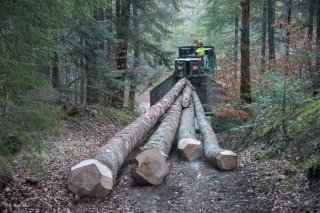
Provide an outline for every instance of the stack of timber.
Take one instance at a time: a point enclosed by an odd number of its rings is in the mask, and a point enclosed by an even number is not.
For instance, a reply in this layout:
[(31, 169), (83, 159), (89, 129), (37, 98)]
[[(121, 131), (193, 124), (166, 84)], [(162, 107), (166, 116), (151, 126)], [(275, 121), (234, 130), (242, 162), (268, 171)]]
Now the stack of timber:
[(170, 163), (168, 157), (173, 142), (175, 138), (176, 133), (178, 129), (182, 110), (181, 103), (181, 96), (179, 96), (168, 112), (158, 128), (150, 138), (143, 148), (141, 152), (137, 155), (134, 161), (131, 172), (132, 172), (132, 176), (137, 183), (142, 184), (161, 185), (163, 182), (165, 177), (169, 174), (170, 170)]
[(200, 131), (203, 136), (204, 142), (204, 153), (205, 157), (208, 162), (213, 164), (217, 167), (223, 170), (231, 170), (237, 167), (237, 156), (234, 152), (220, 148), (217, 139), (216, 135), (213, 130), (210, 124), (207, 122), (203, 108), (199, 98), (195, 91), (193, 89), (192, 93), (192, 97), (194, 102), (197, 120), (198, 124), (200, 128)]
[(202, 142), (196, 139), (195, 126), (195, 118), (194, 105), (189, 99), (189, 102), (188, 107), (183, 110), (179, 129), (178, 138), (178, 143), (177, 150), (180, 157), (185, 160), (191, 161), (196, 159), (202, 156)]
[(72, 191), (80, 196), (85, 196), (104, 197), (108, 195), (112, 189), (118, 172), (125, 160), (133, 149), (137, 147), (144, 138), (155, 125), (158, 121), (170, 107), (179, 95), (181, 91), (185, 86), (187, 80), (184, 78), (179, 81), (161, 100), (133, 122), (123, 129), (112, 138), (102, 147), (99, 150), (92, 159), (85, 160), (74, 166), (71, 169), (68, 180), (68, 188)]
[[(203, 108), (198, 96), (184, 77), (179, 81), (161, 100), (133, 122), (118, 133), (114, 137), (107, 141), (105, 145), (99, 149), (92, 159), (85, 160), (72, 167), (68, 179), (68, 188), (81, 197), (83, 196), (104, 197), (108, 195), (113, 188), (118, 171), (122, 166), (125, 160), (134, 149), (138, 147), (155, 126), (160, 119), (166, 114), (159, 127), (152, 135), (136, 157), (132, 169), (132, 176), (138, 184), (142, 184), (161, 185), (170, 171), (170, 163), (168, 157), (171, 148), (177, 131), (178, 131), (178, 154), (184, 159), (191, 161), (201, 157), (203, 149), (205, 158), (211, 163), (223, 170), (231, 170), (237, 167), (237, 155), (231, 151), (220, 148), (217, 142), (217, 138), (211, 126), (206, 120)], [(204, 140), (203, 148), (202, 143), (196, 139), (195, 126), (195, 116)], [(179, 95), (183, 89), (183, 95)]]

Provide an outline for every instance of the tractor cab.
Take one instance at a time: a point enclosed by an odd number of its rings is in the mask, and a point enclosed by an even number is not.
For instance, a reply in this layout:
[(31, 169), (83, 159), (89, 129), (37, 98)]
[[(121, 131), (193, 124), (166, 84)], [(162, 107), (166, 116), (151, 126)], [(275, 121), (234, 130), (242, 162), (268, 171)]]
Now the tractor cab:
[(215, 98), (224, 93), (223, 92), (220, 86), (213, 80), (214, 72), (216, 65), (216, 59), (215, 50), (213, 46), (203, 46), (205, 50), (205, 55), (201, 57), (194, 55), (196, 47), (192, 46), (180, 46), (179, 49), (179, 55), (177, 59), (175, 59), (175, 68), (174, 73), (150, 91), (150, 104), (152, 105), (156, 103), (177, 83), (180, 78), (186, 77), (191, 83), (194, 87), (204, 107), (205, 112), (209, 114), (212, 112), (212, 106), (213, 106), (222, 102), (222, 100)]
[(185, 77), (189, 78), (194, 79), (198, 78), (203, 72), (209, 76), (212, 77), (214, 76), (214, 69), (216, 66), (216, 60), (214, 48), (213, 46), (204, 46), (205, 51), (205, 55), (202, 57), (195, 55), (195, 51), (196, 47), (192, 46), (182, 46), (180, 47), (179, 48), (179, 55), (177, 59), (175, 61), (175, 77), (177, 78), (181, 78)]

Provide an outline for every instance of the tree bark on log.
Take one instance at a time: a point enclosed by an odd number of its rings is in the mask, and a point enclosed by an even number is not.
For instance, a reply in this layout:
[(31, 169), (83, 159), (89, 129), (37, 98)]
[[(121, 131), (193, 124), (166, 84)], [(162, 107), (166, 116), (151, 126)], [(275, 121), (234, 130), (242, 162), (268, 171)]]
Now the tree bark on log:
[(182, 108), (181, 103), (181, 96), (179, 96), (168, 112), (158, 128), (145, 145), (142, 150), (137, 156), (134, 161), (131, 172), (134, 179), (137, 183), (142, 184), (161, 185), (163, 182), (165, 177), (169, 174), (170, 170), (170, 161), (168, 160), (168, 156), (177, 131), (179, 126)]
[(217, 139), (216, 135), (213, 130), (210, 124), (207, 122), (203, 108), (199, 98), (195, 91), (192, 91), (192, 99), (193, 97), (195, 107), (196, 115), (199, 127), (204, 139), (204, 153), (205, 157), (208, 162), (213, 164), (217, 167), (223, 170), (231, 170), (237, 167), (237, 154), (231, 151), (223, 149), (220, 148)]
[(184, 159), (190, 161), (194, 160), (202, 156), (202, 143), (196, 139), (195, 126), (195, 118), (194, 105), (191, 101), (190, 104), (188, 108), (186, 108), (182, 111), (182, 115), (179, 129), (178, 140), (178, 148), (177, 146), (179, 156)]
[(173, 103), (185, 85), (187, 80), (184, 78), (179, 81), (158, 103), (154, 105), (145, 113), (139, 117), (133, 122), (123, 129), (112, 138), (102, 147), (98, 150), (93, 159), (85, 160), (74, 166), (71, 169), (68, 180), (68, 188), (72, 191), (80, 196), (86, 196), (103, 197), (107, 196), (112, 189), (119, 169), (123, 164), (124, 161), (133, 149), (137, 147), (143, 139)]
[(186, 108), (189, 106), (191, 98), (191, 91), (192, 91), (190, 83), (188, 82), (183, 91), (182, 101), (182, 105), (185, 109)]

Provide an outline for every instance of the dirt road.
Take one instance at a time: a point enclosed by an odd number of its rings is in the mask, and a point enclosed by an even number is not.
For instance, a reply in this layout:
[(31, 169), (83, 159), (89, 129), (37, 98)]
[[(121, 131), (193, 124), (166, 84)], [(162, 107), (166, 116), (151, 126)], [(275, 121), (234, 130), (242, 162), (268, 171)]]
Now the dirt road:
[[(223, 171), (218, 171), (201, 159), (191, 163), (179, 160), (174, 146), (170, 154), (171, 170), (163, 185), (157, 187), (151, 186), (137, 186), (132, 179), (130, 172), (130, 162), (125, 165), (118, 176), (116, 185), (110, 195), (104, 199), (96, 199), (80, 198), (68, 190), (66, 183), (71, 166), (82, 160), (90, 158), (96, 150), (116, 132), (122, 128), (106, 117), (89, 114), (70, 122), (64, 121), (58, 129), (46, 138), (45, 147), (42, 153), (42, 161), (36, 161), (32, 164), (33, 170), (26, 168), (20, 167), (12, 182), (8, 183), (4, 190), (0, 194), (0, 212), (109, 212), (213, 212), (320, 212), (320, 204), (319, 188), (310, 186), (303, 174), (296, 175), (293, 169), (293, 161), (286, 157), (279, 160), (269, 160), (264, 162), (257, 159), (254, 151), (250, 150), (239, 152), (239, 165), (236, 170), (227, 172)], [(220, 142), (226, 135), (218, 135)]]
[[(137, 186), (131, 177), (130, 172), (130, 164), (123, 169), (117, 185), (108, 200), (102, 201), (94, 201), (96, 207), (106, 212), (110, 211), (119, 212), (271, 212), (273, 205), (273, 200), (265, 196), (261, 196), (262, 193), (267, 194), (266, 189), (256, 190), (260, 187), (249, 178), (245, 167), (241, 166), (236, 170), (228, 172), (217, 171), (202, 160), (197, 161), (192, 163), (181, 161), (173, 151), (170, 156), (170, 160), (172, 166), (170, 174), (163, 185), (158, 187), (150, 186)], [(88, 208), (93, 205), (91, 200), (89, 203), (84, 201), (79, 203), (74, 210), (79, 211), (84, 208)]]
[[(47, 160), (42, 163), (41, 175), (37, 176), (25, 168), (19, 168), (19, 172), (0, 194), (0, 212), (7, 212), (303, 212), (307, 209), (314, 213), (320, 208), (319, 203), (312, 203), (317, 192), (307, 185), (305, 179), (301, 177), (300, 185), (289, 187), (287, 185), (290, 175), (282, 173), (292, 168), (289, 160), (261, 162), (256, 160), (250, 151), (239, 152), (239, 165), (237, 169), (229, 172), (217, 171), (201, 159), (192, 163), (182, 161), (177, 157), (174, 146), (170, 155), (171, 171), (163, 185), (157, 187), (149, 186), (136, 186), (130, 174), (130, 162), (125, 165), (118, 176), (117, 184), (111, 194), (105, 199), (80, 199), (68, 190), (66, 183), (71, 166), (84, 159), (90, 158), (106, 139), (111, 137), (116, 130), (115, 126), (100, 117), (87, 117), (82, 120), (78, 120), (76, 126), (67, 122), (54, 134), (47, 138), (46, 149)], [(41, 165), (35, 164), (34, 167)]]

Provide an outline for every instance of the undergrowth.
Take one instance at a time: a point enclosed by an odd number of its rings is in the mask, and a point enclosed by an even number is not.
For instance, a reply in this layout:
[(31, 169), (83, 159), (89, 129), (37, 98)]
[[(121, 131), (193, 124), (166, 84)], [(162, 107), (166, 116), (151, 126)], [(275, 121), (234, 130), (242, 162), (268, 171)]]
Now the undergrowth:
[(0, 102), (2, 109), (0, 116), (0, 173), (5, 173), (1, 175), (9, 175), (17, 165), (21, 165), (27, 168), (36, 169), (35, 159), (38, 159), (40, 151), (43, 146), (43, 134), (55, 128), (59, 124), (61, 116), (60, 110), (56, 107), (48, 103), (47, 97), (50, 97), (51, 92), (43, 87), (38, 89), (36, 89), (26, 94), (14, 94), (5, 99), (0, 98)]
[[(254, 102), (244, 108), (250, 113), (249, 118), (245, 124), (231, 128), (231, 132), (235, 135), (241, 135), (242, 137), (237, 139), (234, 148), (245, 148), (254, 144), (260, 151), (263, 159), (278, 158), (289, 154), (299, 161), (299, 168), (305, 172), (313, 170), (309, 168), (317, 168), (314, 162), (319, 162), (315, 159), (319, 158), (320, 154), (320, 95), (315, 96), (307, 91), (312, 83), (305, 80), (297, 79), (290, 79), (281, 75), (281, 71), (274, 71), (265, 74), (260, 80), (260, 85), (254, 89), (252, 93)], [(317, 175), (319, 173), (313, 172)]]
[(127, 108), (111, 108), (113, 107), (109, 108), (105, 111), (105, 115), (111, 119), (118, 122), (123, 125), (127, 125), (134, 121), (139, 115), (139, 113), (131, 109)]

